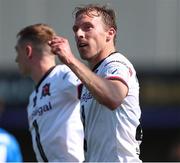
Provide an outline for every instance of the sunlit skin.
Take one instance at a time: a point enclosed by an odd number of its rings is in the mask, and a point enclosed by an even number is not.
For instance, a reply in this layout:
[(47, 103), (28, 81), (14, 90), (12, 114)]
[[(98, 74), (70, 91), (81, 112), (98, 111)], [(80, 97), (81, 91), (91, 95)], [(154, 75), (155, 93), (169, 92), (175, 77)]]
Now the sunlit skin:
[[(125, 143), (131, 148), (129, 144), (135, 141), (131, 138), (135, 135), (135, 128), (132, 128), (134, 133), (130, 135), (127, 127), (133, 127), (137, 121), (128, 122), (129, 116), (134, 116), (130, 109), (133, 105), (132, 102), (136, 101), (137, 93), (133, 99), (135, 87), (137, 86), (130, 86), (133, 81), (128, 71), (128, 66), (132, 67), (121, 54), (117, 52), (115, 46), (116, 30), (117, 30), (113, 12), (99, 8), (89, 6), (86, 8), (77, 8), (77, 12), (75, 14), (75, 20), (73, 28), (76, 45), (80, 55), (80, 57), (88, 62), (89, 66), (80, 61), (76, 56), (71, 49), (68, 39), (61, 36), (56, 36), (48, 42), (52, 49), (53, 53), (59, 57), (59, 59), (71, 69), (81, 81), (83, 85), (83, 90), (80, 97), (82, 109), (85, 115), (84, 120), (88, 127), (85, 131), (85, 140), (87, 137), (87, 161), (91, 161), (94, 159), (100, 161), (105, 159), (98, 156), (94, 158), (94, 152), (97, 148), (97, 155), (101, 155), (103, 153), (107, 153), (107, 161), (110, 155), (115, 151), (118, 151), (113, 154), (114, 160), (118, 159), (119, 155), (119, 147), (123, 149)], [(101, 150), (104, 146), (104, 144), (100, 149), (92, 145), (97, 144), (99, 134), (103, 136), (102, 132), (96, 135), (98, 132), (99, 127), (102, 128), (102, 124), (108, 125), (110, 129), (116, 128), (115, 132), (110, 133), (112, 130), (106, 134), (108, 141), (112, 138), (114, 147), (110, 148), (109, 152)], [(121, 126), (122, 128), (122, 134), (124, 135), (122, 148), (121, 145), (122, 141), (119, 141), (119, 137), (117, 135), (121, 134)], [(124, 152), (127, 154), (127, 158), (135, 156), (130, 151)], [(99, 144), (103, 144), (105, 139)], [(128, 161), (126, 159), (118, 161)], [(113, 112), (107, 112), (108, 109)], [(115, 55), (111, 53), (116, 52)], [(131, 92), (129, 94), (129, 87)], [(125, 111), (127, 107), (128, 112)], [(124, 65), (127, 63), (126, 68)], [(130, 95), (133, 98), (129, 98)], [(126, 143), (130, 139), (130, 142)], [(92, 150), (92, 156), (90, 155)], [(114, 122), (116, 122), (115, 127)], [(114, 125), (111, 126), (110, 123)]]
[(115, 49), (112, 38), (111, 40), (110, 40), (115, 34), (115, 30), (112, 28), (106, 28), (104, 24), (101, 17), (99, 16), (91, 16), (84, 14), (80, 14), (76, 19), (74, 24), (73, 29), (75, 36), (75, 38), (80, 55), (82, 59), (87, 60), (92, 68), (95, 65), (101, 60), (111, 53), (115, 51)]
[[(75, 20), (73, 28), (74, 33), (76, 42), (81, 58), (87, 61), (89, 65), (90, 69), (87, 67), (76, 58), (72, 52), (70, 47), (69, 42), (66, 38), (59, 36), (54, 37), (49, 43), (51, 47), (52, 52), (57, 55), (62, 62), (70, 67), (71, 69), (85, 85), (89, 89), (91, 93), (101, 104), (105, 105), (112, 110), (117, 108), (122, 102), (122, 101), (126, 96), (129, 88), (125, 84), (118, 80), (109, 80), (102, 78), (95, 74), (91, 71), (94, 67), (99, 62), (110, 55), (111, 53), (116, 51), (114, 43), (114, 38), (116, 34), (116, 30), (112, 27), (106, 27), (101, 17), (101, 16), (90, 16), (85, 13), (81, 13)], [(92, 11), (92, 13), (97, 15), (97, 11)]]
[(18, 65), (19, 70), (21, 74), (25, 76), (30, 75), (30, 70), (28, 64), (28, 60), (25, 49), (24, 47), (20, 46), (17, 44), (15, 47), (16, 53), (16, 57), (15, 61)]
[(55, 56), (51, 53), (51, 49), (48, 44), (47, 46), (43, 48), (47, 50), (41, 53), (38, 53), (33, 46), (31, 42), (29, 42), (21, 46), (17, 44), (15, 47), (15, 48), (17, 55), (15, 61), (18, 65), (20, 73), (25, 76), (29, 76), (34, 80), (36, 84), (40, 81), (43, 76), (49, 69), (50, 68), (56, 65), (55, 60)]

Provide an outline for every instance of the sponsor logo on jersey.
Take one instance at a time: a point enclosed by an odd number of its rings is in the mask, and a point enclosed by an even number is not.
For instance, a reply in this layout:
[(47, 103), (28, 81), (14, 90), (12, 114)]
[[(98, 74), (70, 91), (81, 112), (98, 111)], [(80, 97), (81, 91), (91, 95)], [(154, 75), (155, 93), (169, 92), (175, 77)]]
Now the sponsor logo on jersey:
[(37, 108), (32, 112), (30, 120), (31, 119), (32, 119), (37, 116), (41, 116), (46, 112), (52, 109), (52, 106), (50, 102), (49, 103), (44, 105)]
[(62, 79), (65, 80), (65, 79), (69, 72), (68, 72), (64, 74)]
[[(105, 64), (104, 68), (105, 67), (110, 64), (114, 62), (115, 63), (119, 63), (125, 66), (129, 71), (130, 76), (132, 76), (132, 72), (133, 73), (131, 69), (127, 64), (128, 63), (126, 63), (122, 61), (114, 60), (115, 61), (111, 61), (106, 64)], [(116, 67), (118, 65), (113, 65)]]
[(50, 92), (50, 83), (46, 83), (43, 87), (42, 90), (41, 99), (46, 96), (50, 96), (51, 95)]
[(92, 94), (88, 91), (86, 91), (86, 92), (82, 94), (81, 98), (81, 102), (85, 102), (84, 101), (86, 102), (91, 99), (92, 99)]

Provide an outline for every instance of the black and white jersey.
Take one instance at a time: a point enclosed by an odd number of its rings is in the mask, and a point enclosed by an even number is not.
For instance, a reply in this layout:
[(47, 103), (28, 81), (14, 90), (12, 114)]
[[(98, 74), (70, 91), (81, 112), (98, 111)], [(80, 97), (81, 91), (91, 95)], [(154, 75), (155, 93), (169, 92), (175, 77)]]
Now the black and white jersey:
[(80, 83), (79, 79), (72, 72), (67, 66), (63, 65), (58, 65), (47, 73), (37, 86), (30, 96), (28, 108), (28, 114), (29, 128), (32, 136), (33, 148), (35, 152), (37, 160), (40, 162), (46, 161), (51, 162), (67, 162), (77, 162), (75, 161), (81, 162), (84, 160), (83, 141), (84, 140), (83, 127), (80, 117), (80, 103), (78, 97), (78, 90), (77, 88)]
[(139, 84), (137, 79), (135, 70), (133, 66), (122, 54), (118, 53), (113, 53), (108, 57), (98, 64), (94, 70), (95, 73), (103, 78), (117, 80), (119, 80), (128, 86), (128, 93), (120, 106), (113, 111), (98, 102), (86, 88), (87, 87), (83, 87), (81, 97), (81, 109), (82, 119), (84, 123), (85, 131), (85, 140), (87, 149), (85, 155), (85, 161), (90, 162), (142, 162), (139, 158), (139, 145), (141, 141), (140, 124), (139, 120), (141, 115), (141, 112), (139, 104)]

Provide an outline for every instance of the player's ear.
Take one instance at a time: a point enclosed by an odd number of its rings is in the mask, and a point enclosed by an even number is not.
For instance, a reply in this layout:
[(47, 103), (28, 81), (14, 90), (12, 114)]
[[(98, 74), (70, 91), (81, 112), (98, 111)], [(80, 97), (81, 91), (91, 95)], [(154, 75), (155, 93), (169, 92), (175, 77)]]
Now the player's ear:
[(114, 28), (110, 28), (107, 33), (107, 37), (106, 40), (107, 42), (114, 38), (115, 34), (116, 34), (116, 30)]
[(31, 59), (32, 57), (32, 46), (28, 45), (27, 46), (26, 44), (25, 51), (27, 58)]

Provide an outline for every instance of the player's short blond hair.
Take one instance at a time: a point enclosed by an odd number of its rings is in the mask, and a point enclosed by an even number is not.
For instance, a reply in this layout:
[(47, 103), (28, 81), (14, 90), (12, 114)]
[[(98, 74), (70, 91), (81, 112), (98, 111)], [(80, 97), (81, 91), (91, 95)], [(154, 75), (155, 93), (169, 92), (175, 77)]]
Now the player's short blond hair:
[(49, 25), (41, 23), (37, 24), (36, 24), (28, 26), (19, 31), (18, 35), (17, 33), (18, 43), (21, 44), (28, 42), (31, 42), (34, 46), (35, 47), (40, 50), (41, 49), (47, 45), (50, 40), (56, 35), (56, 33)]

